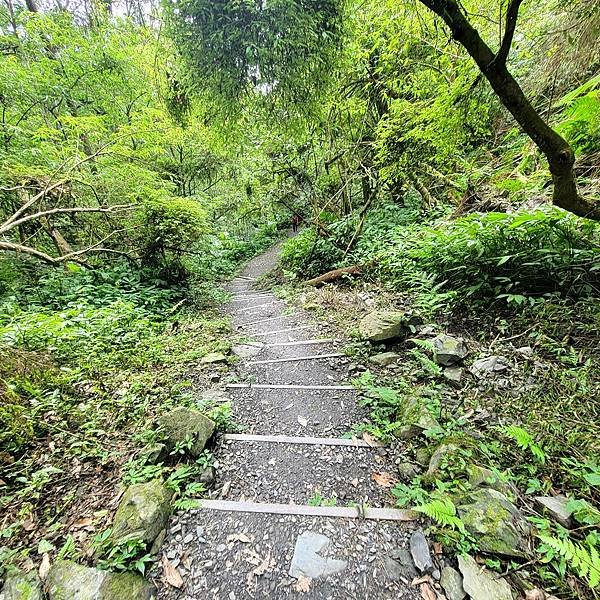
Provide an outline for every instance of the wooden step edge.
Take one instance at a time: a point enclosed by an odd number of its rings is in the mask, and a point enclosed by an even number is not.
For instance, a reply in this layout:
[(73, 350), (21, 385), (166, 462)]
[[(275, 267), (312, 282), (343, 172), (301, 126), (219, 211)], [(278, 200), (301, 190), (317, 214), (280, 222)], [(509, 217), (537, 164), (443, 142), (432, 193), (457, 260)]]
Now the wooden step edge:
[(244, 501), (210, 500), (200, 500), (200, 510), (204, 509), (231, 512), (242, 512), (287, 515), (314, 516), (336, 518), (402, 521), (415, 521), (422, 517), (421, 513), (408, 509), (356, 507), (316, 506), (287, 504), (259, 503)]
[(254, 361), (250, 361), (246, 364), (251, 365), (271, 364), (287, 362), (297, 362), (309, 360), (319, 360), (324, 359), (337, 358), (347, 356), (343, 353), (331, 353), (327, 354), (317, 355), (298, 357), (292, 358), (284, 358)]
[(355, 391), (355, 387), (351, 385), (313, 385), (291, 384), (267, 384), (245, 383), (233, 383), (231, 384), (226, 384), (226, 389), (256, 389), (295, 390), (338, 391)]
[(304, 436), (270, 435), (238, 434), (223, 434), (220, 439), (231, 441), (270, 443), (302, 444), (309, 445), (340, 446), (375, 448), (385, 447), (377, 442), (369, 443), (361, 439), (353, 438), (328, 438)]

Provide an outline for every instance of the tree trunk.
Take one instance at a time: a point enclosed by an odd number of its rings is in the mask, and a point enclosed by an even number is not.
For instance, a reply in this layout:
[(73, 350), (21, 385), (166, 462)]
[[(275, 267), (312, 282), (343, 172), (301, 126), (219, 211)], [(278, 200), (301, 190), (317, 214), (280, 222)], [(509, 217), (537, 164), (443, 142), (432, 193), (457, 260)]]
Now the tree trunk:
[[(451, 31), (453, 36), (466, 50), (476, 63), (503, 104), (528, 136), (532, 139), (547, 158), (554, 185), (553, 204), (579, 216), (600, 221), (600, 208), (579, 195), (573, 167), (575, 160), (574, 152), (568, 142), (547, 124), (528, 99), (519, 85), (506, 66), (506, 62), (520, 2), (514, 0), (508, 7), (506, 33), (498, 55), (494, 54), (465, 16), (456, 0), (419, 0), (426, 6), (442, 18)], [(511, 6), (516, 7), (511, 15)]]

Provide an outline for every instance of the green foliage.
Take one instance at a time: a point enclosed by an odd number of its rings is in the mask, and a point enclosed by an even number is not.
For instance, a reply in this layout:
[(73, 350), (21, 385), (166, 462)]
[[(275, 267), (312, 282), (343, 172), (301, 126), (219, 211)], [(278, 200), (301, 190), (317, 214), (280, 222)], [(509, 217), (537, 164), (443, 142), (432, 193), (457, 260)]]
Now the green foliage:
[(304, 0), (292, 3), (279, 0), (264, 5), (226, 0), (213, 1), (199, 0), (187, 0), (179, 3), (165, 2), (171, 33), (180, 51), (187, 60), (192, 72), (192, 80), (227, 99), (237, 99), (245, 90), (267, 95), (280, 95), (288, 99), (307, 101), (310, 93), (322, 86), (327, 77), (332, 57), (338, 44), (342, 26), (342, 3), (335, 0)]
[(454, 528), (464, 534), (466, 533), (464, 525), (461, 519), (457, 515), (456, 507), (450, 498), (446, 497), (438, 499), (434, 499), (429, 502), (414, 507), (415, 511), (422, 513), (435, 521), (439, 525), (443, 527), (449, 527)]
[(544, 534), (538, 536), (543, 543), (538, 549), (544, 556), (544, 562), (550, 562), (558, 558), (565, 562), (559, 562), (557, 566), (560, 574), (564, 575), (565, 567), (564, 563), (582, 579), (586, 581), (592, 590), (600, 585), (600, 558), (598, 547), (593, 545), (583, 544), (574, 542), (567, 537), (561, 538)]
[(99, 559), (98, 564), (99, 568), (107, 570), (126, 571), (135, 571), (144, 575), (147, 567), (152, 559), (147, 550), (146, 545), (142, 539), (134, 539), (120, 540), (115, 543), (111, 538), (112, 530), (109, 528), (94, 537), (93, 546)]
[(529, 451), (537, 461), (543, 464), (546, 460), (546, 456), (542, 448), (535, 442), (530, 433), (521, 427), (515, 425), (511, 425), (502, 428), (502, 431), (509, 437), (514, 440), (520, 449)]

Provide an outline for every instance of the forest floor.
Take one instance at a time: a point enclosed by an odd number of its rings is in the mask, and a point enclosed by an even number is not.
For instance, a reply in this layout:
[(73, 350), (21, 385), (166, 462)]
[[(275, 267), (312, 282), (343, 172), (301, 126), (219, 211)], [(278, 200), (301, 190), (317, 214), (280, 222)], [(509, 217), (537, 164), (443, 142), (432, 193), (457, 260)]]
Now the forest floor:
[[(418, 589), (410, 585), (416, 573), (411, 565), (403, 566), (394, 559), (406, 557), (409, 535), (417, 526), (411, 511), (390, 511), (407, 522), (371, 519), (369, 510), (394, 505), (386, 475), (394, 469), (397, 446), (386, 447), (347, 436), (354, 424), (365, 421), (366, 411), (357, 404), (357, 392), (348, 384), (351, 361), (340, 352), (340, 344), (301, 310), (293, 310), (269, 292), (256, 291), (255, 282), (276, 266), (279, 246), (252, 260), (229, 287), (232, 297), (227, 309), (243, 342), (233, 350), (241, 357), (225, 388), (232, 401), (235, 422), (242, 437), (219, 435), (214, 450), (217, 482), (202, 508), (174, 515), (155, 575), (160, 600), (189, 600), (196, 598), (302, 597), (307, 598), (418, 598)], [(165, 570), (175, 567), (185, 582), (179, 590), (169, 585)], [(322, 516), (327, 513), (346, 512), (346, 516)], [(291, 436), (285, 441), (267, 436)], [(242, 436), (259, 436), (250, 440)]]

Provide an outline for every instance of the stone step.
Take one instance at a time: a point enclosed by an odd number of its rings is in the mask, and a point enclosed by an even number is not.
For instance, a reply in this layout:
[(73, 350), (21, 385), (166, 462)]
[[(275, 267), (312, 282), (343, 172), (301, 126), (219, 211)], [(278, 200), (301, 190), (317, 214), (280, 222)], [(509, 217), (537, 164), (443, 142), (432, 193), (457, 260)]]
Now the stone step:
[(355, 391), (355, 388), (351, 385), (318, 385), (286, 384), (268, 384), (246, 383), (235, 383), (224, 386), (228, 389), (268, 389), (303, 390), (335, 391)]
[(379, 484), (380, 473), (394, 474), (395, 466), (386, 448), (289, 444), (265, 444), (261, 442), (221, 440), (214, 452), (218, 458), (216, 493), (227, 494), (223, 499), (232, 500), (250, 500), (263, 503), (282, 503), (307, 504), (319, 498), (336, 502), (340, 506), (365, 503), (371, 506), (386, 507), (394, 502), (390, 489)]
[(264, 435), (242, 434), (223, 434), (222, 439), (229, 441), (247, 441), (251, 442), (276, 443), (334, 446), (369, 447), (371, 448), (380, 447), (384, 445), (377, 442), (369, 443), (363, 440), (355, 438), (333, 438), (292, 436), (282, 435)]
[(409, 522), (321, 516), (321, 507), (308, 507), (316, 510), (317, 515), (298, 515), (285, 513), (243, 512), (232, 510), (231, 504), (226, 511), (207, 507), (189, 511), (174, 517), (162, 550), (162, 555), (151, 575), (158, 580), (164, 579), (164, 561), (168, 560), (171, 568), (179, 570), (184, 585), (175, 592), (167, 586), (157, 600), (188, 599), (231, 599), (270, 598), (278, 600), (328, 600), (416, 600), (421, 598), (419, 588), (410, 585), (417, 574), (409, 560), (408, 541), (414, 525)]
[(281, 303), (284, 301), (275, 299), (269, 302), (257, 305), (236, 309), (237, 314), (247, 313), (267, 307), (271, 307), (277, 303)]
[(331, 343), (335, 341), (333, 338), (317, 338), (313, 339), (303, 340), (283, 342), (270, 343), (265, 345), (265, 349), (280, 347), (298, 346), (305, 345), (320, 345), (328, 343)]
[(257, 333), (252, 334), (253, 337), (262, 337), (266, 336), (283, 334), (296, 332), (308, 329), (311, 329), (311, 325), (301, 325), (299, 326), (282, 329)]

